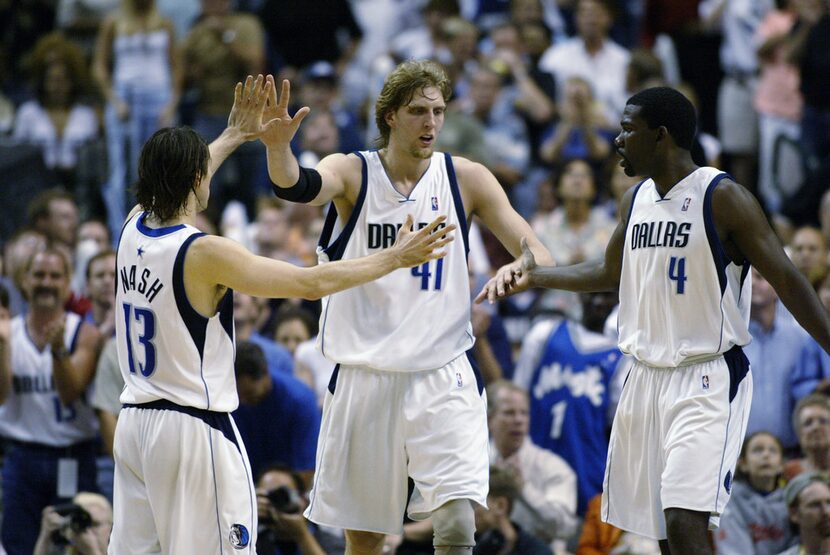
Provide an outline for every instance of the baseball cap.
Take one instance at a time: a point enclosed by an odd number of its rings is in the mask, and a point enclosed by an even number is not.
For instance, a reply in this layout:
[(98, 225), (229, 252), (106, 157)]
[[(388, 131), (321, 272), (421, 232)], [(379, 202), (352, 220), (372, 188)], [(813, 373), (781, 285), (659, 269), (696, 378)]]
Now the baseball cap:
[(333, 82), (337, 80), (337, 74), (333, 65), (326, 61), (321, 60), (313, 63), (308, 66), (305, 71), (304, 74), (306, 80), (327, 80)]
[(815, 482), (822, 482), (830, 487), (830, 476), (823, 472), (815, 471), (801, 473), (793, 478), (785, 487), (784, 492), (785, 502), (788, 507), (794, 503), (802, 491), (811, 484)]

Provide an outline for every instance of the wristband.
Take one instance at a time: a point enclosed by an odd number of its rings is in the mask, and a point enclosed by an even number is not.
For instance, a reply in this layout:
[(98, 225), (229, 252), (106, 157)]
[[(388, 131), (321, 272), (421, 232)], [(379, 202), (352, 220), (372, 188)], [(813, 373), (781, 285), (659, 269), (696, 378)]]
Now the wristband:
[(279, 198), (293, 202), (303, 203), (307, 203), (316, 198), (322, 188), (322, 179), (320, 175), (316, 170), (302, 167), (299, 167), (299, 179), (293, 186), (286, 188), (279, 187), (275, 185), (273, 187), (275, 195)]

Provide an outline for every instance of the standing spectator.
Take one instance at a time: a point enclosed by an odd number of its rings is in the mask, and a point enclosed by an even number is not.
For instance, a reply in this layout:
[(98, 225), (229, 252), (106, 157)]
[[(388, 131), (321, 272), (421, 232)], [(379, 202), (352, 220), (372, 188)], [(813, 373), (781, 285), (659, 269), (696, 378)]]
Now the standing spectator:
[(488, 385), (488, 422), (491, 434), (490, 451), (490, 464), (513, 473), (520, 487), (520, 493), (512, 504), (512, 510), (509, 514), (511, 520), (520, 525), (529, 533), (549, 543), (558, 538), (564, 540), (570, 537), (576, 529), (576, 519), (577, 477), (567, 462), (557, 455), (534, 444), (529, 436), (529, 404), (527, 392), (508, 381), (498, 381)]
[(602, 103), (606, 119), (611, 122), (618, 121), (625, 103), (626, 72), (630, 55), (627, 50), (610, 39), (609, 34), (613, 21), (614, 8), (610, 0), (577, 0), (575, 17), (578, 36), (551, 46), (542, 57), (539, 63), (540, 68), (553, 74), (559, 89), (558, 98), (560, 102), (565, 99), (565, 84), (571, 76), (581, 76), (590, 83), (597, 99)]
[(747, 434), (763, 431), (770, 432), (778, 438), (785, 448), (790, 449), (797, 447), (797, 439), (790, 421), (795, 401), (791, 385), (802, 350), (810, 336), (787, 314), (783, 314), (776, 292), (754, 267), (751, 271), (752, 286), (749, 329), (753, 339), (744, 349), (753, 371), (753, 398), (747, 426)]
[(45, 248), (48, 240), (44, 234), (33, 229), (21, 229), (3, 247), (3, 277), (0, 281), (9, 292), (9, 308), (13, 317), (25, 312), (27, 304), (23, 292), (23, 282), (28, 262), (36, 252)]
[(802, 24), (801, 31), (804, 41), (794, 54), (800, 65), (801, 87), (804, 103), (801, 131), (801, 143), (805, 150), (809, 166), (814, 169), (825, 162), (830, 151), (830, 100), (826, 94), (827, 84), (830, 80), (830, 11), (825, 0), (804, 0), (804, 5), (800, 11), (800, 19)]
[(766, 432), (756, 432), (748, 436), (744, 442), (739, 459), (733, 487), (732, 499), (721, 517), (720, 527), (714, 536), (717, 553), (721, 555), (776, 555), (790, 544), (792, 539), (784, 493), (780, 480), (783, 469), (783, 447), (774, 435)]
[(781, 209), (782, 196), (793, 193), (791, 186), (781, 189), (796, 171), (801, 171), (801, 161), (800, 157), (783, 166), (783, 140), (795, 143), (799, 141), (803, 103), (800, 89), (800, 78), (799, 67), (793, 63), (792, 54), (800, 8), (817, 0), (783, 0), (781, 9), (773, 9), (767, 13), (757, 30), (754, 39), (760, 64), (760, 76), (753, 100), (753, 105), (759, 116), (759, 169), (758, 190), (768, 210), (776, 213)]
[(8, 340), (11, 350), (11, 375), (8, 379), (8, 393), (0, 410), (0, 435), (6, 439), (8, 447), (2, 471), (4, 506), (14, 510), (4, 510), (2, 526), (2, 543), (9, 555), (31, 555), (36, 541), (42, 510), (47, 506), (72, 497), (80, 490), (96, 492), (97, 419), (87, 403), (88, 387), (93, 379), (99, 335), (93, 327), (82, 322), (80, 317), (64, 310), (70, 279), (70, 265), (60, 251), (48, 248), (35, 254), (26, 267), (24, 286), (29, 303), (28, 312), (12, 320)]
[[(233, 102), (233, 87), (247, 75), (255, 75), (263, 71), (266, 56), (264, 31), (258, 18), (251, 14), (234, 12), (231, 0), (202, 0), (202, 16), (186, 36), (182, 44), (186, 86), (190, 94), (195, 94), (197, 99), (193, 115), (193, 127), (207, 141), (213, 141), (224, 129), (227, 122), (227, 115)], [(212, 181), (211, 213), (218, 216), (232, 197), (245, 205), (248, 218), (253, 220), (258, 189), (265, 177), (264, 149), (260, 143), (253, 141), (241, 145), (223, 164)]]
[(779, 555), (822, 555), (830, 552), (830, 489), (830, 480), (825, 473), (809, 472), (792, 480), (785, 489), (785, 498), (789, 511), (790, 520), (798, 528), (799, 536), (799, 542)]
[(478, 504), (475, 509), (476, 545), (472, 551), (473, 555), (552, 555), (550, 548), (541, 540), (511, 521), (511, 515), (523, 489), (511, 470), (491, 466), (489, 481), (489, 492), (487, 498), (487, 508)]
[(94, 108), (81, 103), (89, 84), (86, 63), (80, 48), (59, 33), (50, 33), (39, 40), (30, 58), (30, 74), (35, 97), (21, 105), (17, 112), (13, 134), (15, 140), (38, 145), (42, 149), (45, 165), (56, 172), (64, 186), (73, 191), (76, 184), (75, 168), (78, 163), (78, 150), (82, 145), (98, 136), (99, 123)]
[(830, 472), (830, 401), (826, 395), (820, 394), (811, 394), (799, 400), (794, 409), (792, 419), (803, 458), (791, 460), (784, 465), (784, 479), (791, 480), (800, 473), (815, 471)]
[(182, 88), (182, 71), (176, 46), (173, 23), (158, 13), (154, 0), (122, 0), (120, 10), (106, 19), (99, 30), (93, 67), (94, 76), (107, 102), (105, 114), (109, 176), (104, 192), (104, 197), (110, 230), (113, 237), (117, 237), (126, 218), (127, 200), (127, 188), (136, 182), (139, 152), (142, 146), (155, 130), (172, 124), (175, 119)]
[(758, 81), (757, 74), (759, 69), (754, 38), (766, 13), (774, 8), (774, 0), (707, 0), (701, 4), (701, 15), (712, 25), (720, 24), (723, 40), (720, 51), (720, 63), (724, 76), (720, 84), (717, 103), (718, 135), (722, 143), (726, 167), (735, 177), (737, 181), (752, 190), (757, 190), (756, 171), (758, 143), (758, 117), (753, 107), (753, 101)]
[(253, 475), (259, 475), (272, 463), (282, 463), (300, 474), (306, 483), (312, 483), (315, 463), (315, 453), (320, 426), (320, 414), (314, 394), (306, 385), (286, 374), (269, 370), (262, 350), (257, 345), (247, 341), (237, 342), (235, 372), (240, 405), (232, 414), (247, 450)]
[(577, 514), (584, 515), (590, 499), (601, 492), (608, 449), (608, 436), (624, 373), (617, 371), (623, 358), (615, 342), (602, 334), (604, 322), (618, 301), (614, 293), (582, 294), (583, 313), (581, 323), (564, 319), (545, 320), (535, 325), (523, 340), (514, 382), (530, 396), (530, 435), (535, 444), (561, 456), (572, 468), (579, 469), (577, 476), (578, 495)]

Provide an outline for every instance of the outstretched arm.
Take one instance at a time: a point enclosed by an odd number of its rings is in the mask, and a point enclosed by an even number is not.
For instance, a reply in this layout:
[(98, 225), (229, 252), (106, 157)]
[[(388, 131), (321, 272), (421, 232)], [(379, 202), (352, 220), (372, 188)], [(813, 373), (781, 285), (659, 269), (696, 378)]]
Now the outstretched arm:
[(440, 249), (453, 240), (454, 224), (436, 231), (437, 227), (446, 220), (446, 216), (441, 216), (419, 231), (411, 231), (413, 221), (411, 214), (400, 230), (396, 243), (392, 247), (365, 257), (328, 263), (306, 268), (280, 261), (254, 255), (232, 240), (216, 236), (206, 236), (194, 242), (190, 248), (185, 263), (186, 274), (257, 297), (315, 299), (374, 280), (400, 268), (412, 268), (430, 260), (443, 257), (447, 252)]
[(720, 234), (735, 245), (748, 260), (774, 288), (781, 300), (802, 327), (812, 335), (825, 351), (830, 352), (830, 317), (806, 277), (797, 270), (784, 251), (778, 238), (770, 226), (760, 206), (754, 196), (742, 186), (729, 180), (723, 180), (715, 190), (713, 198), (713, 215)]
[(532, 288), (539, 287), (581, 292), (614, 291), (619, 285), (622, 262), (622, 257), (629, 207), (632, 201), (633, 188), (625, 193), (621, 203), (620, 211), (624, 216), (618, 224), (606, 248), (604, 258), (562, 267), (538, 265), (533, 252), (528, 248), (524, 237), (522, 241), (522, 255), (520, 259), (520, 266), (516, 273), (516, 279), (512, 282), (500, 282), (494, 278), (488, 282), (476, 298), (474, 302), (482, 302), (485, 298), (491, 303), (498, 299)]

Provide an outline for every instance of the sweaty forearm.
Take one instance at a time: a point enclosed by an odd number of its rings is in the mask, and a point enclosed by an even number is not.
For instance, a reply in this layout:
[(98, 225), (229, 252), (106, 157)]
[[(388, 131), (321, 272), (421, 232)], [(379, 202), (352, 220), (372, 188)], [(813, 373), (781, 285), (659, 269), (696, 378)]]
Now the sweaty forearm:
[(288, 188), (293, 186), (299, 180), (299, 165), (290, 148), (289, 144), (272, 147), (267, 147), (267, 162), (269, 177), (276, 186), (282, 188)]
[(588, 261), (579, 264), (561, 267), (538, 266), (530, 272), (530, 287), (558, 289), (576, 292), (589, 292), (612, 291), (616, 290), (619, 284), (606, 270), (604, 259)]
[(310, 276), (306, 282), (307, 288), (305, 298), (316, 299), (359, 285), (370, 282), (383, 276), (400, 267), (397, 256), (387, 249), (372, 255), (355, 259), (343, 260), (322, 264), (308, 269)]

